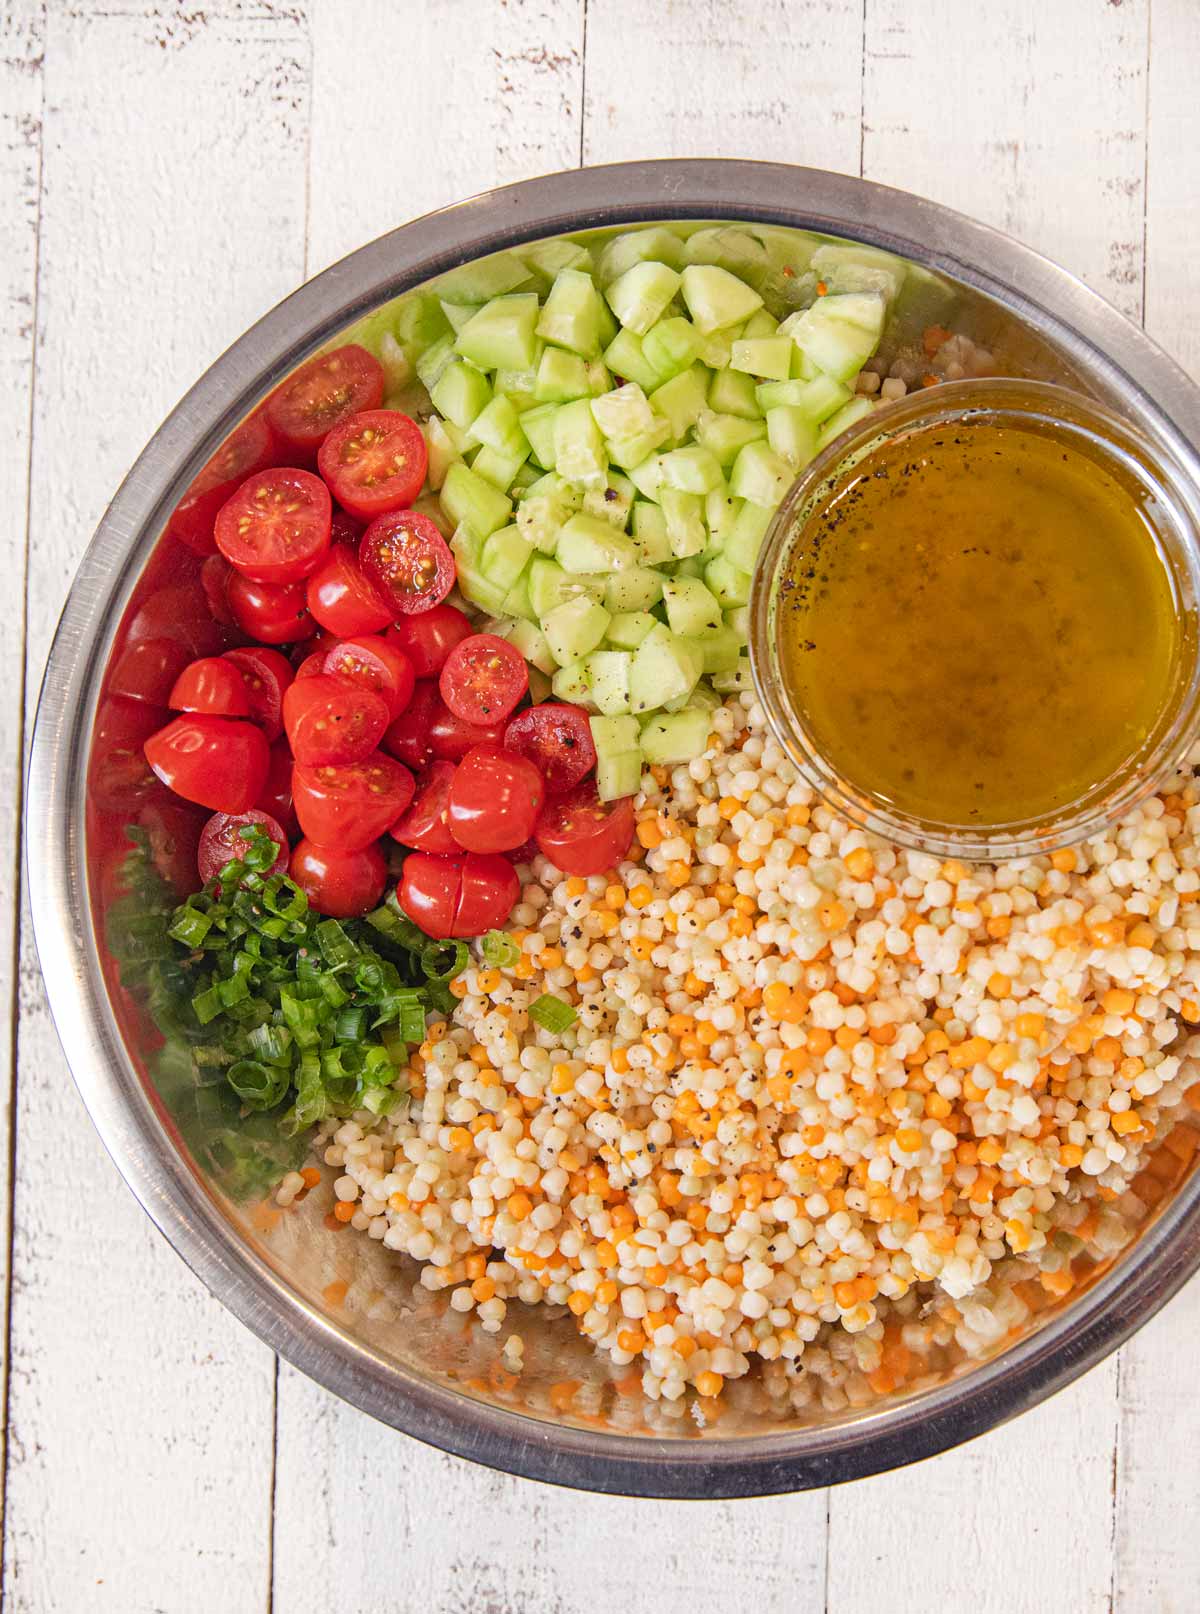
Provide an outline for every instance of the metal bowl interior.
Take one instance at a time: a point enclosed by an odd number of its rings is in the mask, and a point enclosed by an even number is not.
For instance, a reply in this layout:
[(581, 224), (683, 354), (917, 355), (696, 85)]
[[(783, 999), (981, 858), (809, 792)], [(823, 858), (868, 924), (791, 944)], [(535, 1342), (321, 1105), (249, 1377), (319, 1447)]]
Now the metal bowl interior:
[[(937, 1452), (1020, 1412), (1084, 1371), (1162, 1305), (1200, 1263), (1200, 1188), (1181, 1171), (1155, 1197), (1136, 1238), (1109, 1264), (1084, 1273), (1069, 1302), (1045, 1306), (987, 1358), (967, 1360), (950, 1345), (904, 1395), (875, 1396), (854, 1385), (840, 1402), (798, 1408), (777, 1401), (754, 1374), (733, 1388), (718, 1422), (683, 1404), (649, 1403), (548, 1308), (525, 1309), (526, 1369), (515, 1382), (500, 1366), (497, 1346), (416, 1282), (414, 1268), (373, 1243), (325, 1227), (327, 1185), (284, 1215), (262, 1200), (262, 1182), (231, 1182), (226, 1162), (161, 1073), (139, 1009), (118, 986), (102, 926), (119, 830), (133, 810), (118, 780), (96, 795), (97, 719), (111, 718), (115, 668), (160, 637), (208, 643), (215, 635), (195, 556), (171, 531), (175, 508), (222, 441), (299, 362), (337, 337), (419, 316), (422, 286), (471, 262), (563, 234), (595, 243), (595, 234), (666, 221), (739, 221), (759, 245), (788, 240), (803, 263), (814, 232), (883, 246), (914, 265), (912, 306), (900, 302), (886, 341), (898, 350), (918, 336), (933, 307), (994, 352), (999, 372), (1070, 384), (1110, 403), (1193, 468), (1200, 434), (1200, 393), (1143, 335), (1064, 272), (999, 235), (925, 201), (851, 179), (778, 165), (703, 161), (631, 164), (552, 177), (500, 190), (405, 226), (334, 266), (267, 315), (203, 376), (149, 443), (107, 511), (70, 592), (45, 676), (30, 766), (27, 856), (37, 941), (57, 1026), (84, 1100), (116, 1164), (152, 1218), (201, 1279), (256, 1333), (303, 1371), (373, 1415), (446, 1450), (531, 1478), (624, 1494), (705, 1497), (765, 1494), (847, 1480)], [(331, 1283), (348, 1282), (346, 1300), (331, 1305)]]

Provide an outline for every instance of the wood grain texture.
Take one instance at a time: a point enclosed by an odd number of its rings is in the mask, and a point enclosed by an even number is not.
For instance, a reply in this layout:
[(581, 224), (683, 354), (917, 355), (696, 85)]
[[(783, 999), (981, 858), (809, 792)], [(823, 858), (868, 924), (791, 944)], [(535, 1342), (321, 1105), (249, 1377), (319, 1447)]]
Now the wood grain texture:
[[(174, 5), (50, 9), (46, 37), (44, 165), (33, 452), (28, 654), (33, 691), (73, 568), (112, 490), (165, 411), (217, 351), (301, 275), (307, 52), (301, 18), (269, 6), (228, 4), (184, 17)], [(11, 1611), (261, 1609), (266, 1605), (274, 1362), (188, 1274), (143, 1216), (105, 1156), (68, 1076), (42, 997), (28, 924), (22, 944), (19, 1113), (5, 1593)]]

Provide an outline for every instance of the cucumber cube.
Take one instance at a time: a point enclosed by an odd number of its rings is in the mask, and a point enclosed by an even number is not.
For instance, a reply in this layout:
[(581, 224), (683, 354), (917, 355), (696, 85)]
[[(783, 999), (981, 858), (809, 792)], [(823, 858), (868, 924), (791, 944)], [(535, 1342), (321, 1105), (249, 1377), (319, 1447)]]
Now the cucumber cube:
[(765, 307), (757, 310), (744, 324), (741, 334), (743, 340), (755, 340), (777, 337), (779, 330), (778, 323)]
[(656, 619), (646, 610), (613, 613), (606, 636), (606, 643), (616, 649), (635, 650), (656, 624)]
[(615, 614), (649, 610), (662, 596), (664, 578), (660, 572), (651, 568), (635, 566), (622, 571), (610, 573), (604, 580), (603, 602), (607, 610)]
[(430, 392), (447, 367), (456, 360), (457, 356), (454, 346), (454, 333), (449, 331), (444, 335), (437, 339), (418, 356), (415, 366), (418, 378)]
[(659, 505), (645, 500), (636, 500), (633, 506), (632, 517), (633, 536), (639, 551), (641, 564), (648, 567), (658, 566), (672, 559), (672, 550), (664, 511)]
[(434, 384), (429, 388), (431, 399), (438, 412), (462, 430), (466, 430), (492, 398), (492, 389), (487, 377), (473, 365), (463, 360), (454, 360), (447, 364)]
[(806, 415), (802, 408), (796, 405), (779, 405), (766, 412), (768, 440), (771, 449), (788, 463), (795, 472), (813, 458), (817, 452), (818, 428)]
[(608, 241), (599, 253), (596, 266), (596, 283), (605, 288), (637, 263), (653, 259), (677, 268), (682, 261), (683, 248), (679, 237), (665, 227), (648, 227), (618, 235)]
[(684, 255), (689, 264), (718, 264), (736, 277), (757, 285), (769, 267), (768, 255), (760, 240), (740, 226), (718, 225), (699, 230), (690, 236), (685, 246)]
[(582, 598), (591, 599), (598, 603), (603, 597), (605, 579), (587, 576), (567, 574), (557, 563), (541, 555), (535, 555), (529, 565), (528, 588), (530, 602), (535, 618), (542, 620), (552, 611), (567, 601)]
[(555, 468), (565, 480), (585, 486), (605, 486), (608, 460), (600, 430), (593, 417), (591, 402), (585, 398), (558, 406), (553, 423)]
[(470, 434), (484, 445), (508, 455), (519, 454), (522, 462), (529, 452), (528, 442), (520, 423), (520, 418), (511, 400), (503, 395), (496, 395), (477, 415), (471, 425)]
[(454, 527), (466, 526), (482, 540), (508, 523), (513, 507), (510, 499), (461, 462), (456, 462), (449, 467), (440, 494), (442, 508)]
[(627, 382), (618, 388), (592, 400), (590, 405), (593, 417), (606, 439), (628, 439), (654, 430), (656, 417), (641, 386), (634, 382)]
[(662, 479), (661, 474), (661, 456), (652, 453), (645, 459), (634, 465), (626, 467), (630, 479), (643, 499), (657, 502), (660, 497)]
[(610, 619), (610, 612), (595, 602), (585, 597), (577, 597), (556, 607), (543, 618), (541, 625), (553, 658), (561, 666), (589, 655), (603, 641)]
[(750, 612), (748, 606), (744, 606), (727, 608), (724, 612), (724, 618), (726, 626), (732, 629), (743, 643), (747, 643), (750, 635)]
[(604, 361), (613, 375), (625, 381), (635, 382), (648, 392), (653, 390), (665, 379), (649, 361), (644, 351), (641, 339), (633, 332), (622, 329), (604, 351)]
[(752, 689), (754, 685), (750, 662), (748, 656), (740, 656), (735, 669), (731, 672), (714, 674), (712, 680), (714, 689), (722, 693), (732, 693)]
[(822, 427), (818, 440), (818, 448), (822, 449), (848, 428), (872, 413), (874, 406), (868, 397), (856, 397), (836, 412)]
[(714, 264), (690, 263), (683, 271), (681, 279), (681, 293), (690, 315), (701, 333), (710, 333), (746, 320), (763, 303), (760, 294), (729, 271)]
[(646, 260), (632, 266), (608, 286), (605, 293), (610, 307), (621, 325), (643, 337), (659, 319), (672, 300), (680, 285), (680, 275), (673, 269), (660, 261)]
[(493, 533), (485, 539), (479, 552), (479, 568), (488, 579), (500, 588), (511, 589), (524, 572), (533, 552), (533, 546), (524, 538), (516, 525), (509, 525)]
[(767, 433), (762, 420), (744, 418), (738, 415), (717, 413), (710, 409), (704, 409), (696, 424), (695, 433), (698, 442), (714, 456), (720, 466), (724, 468), (732, 465), (741, 449), (749, 442), (762, 439)]
[(455, 346), (462, 356), (483, 369), (526, 370), (536, 364), (536, 342), (535, 329), (539, 315), (539, 302), (536, 293), (519, 293), (494, 298), (473, 314), (458, 330)]
[(493, 387), (495, 393), (508, 398), (519, 413), (531, 408), (539, 401), (536, 395), (537, 369), (501, 369), (494, 372)]
[(704, 504), (704, 518), (709, 536), (709, 547), (719, 549), (724, 546), (732, 531), (743, 502), (730, 496), (727, 484), (723, 483), (706, 494)]
[(507, 492), (528, 456), (528, 447), (514, 454), (505, 453), (485, 445), (479, 448), (471, 463), (471, 470), (502, 492)]
[(660, 497), (672, 556), (681, 559), (701, 553), (707, 546), (707, 536), (702, 513), (702, 501), (699, 495), (664, 487)]
[(548, 470), (555, 469), (554, 422), (559, 408), (564, 406), (553, 404), (544, 404), (525, 411), (521, 416), (521, 427), (530, 445), (533, 456), (539, 465)]
[(462, 457), (464, 438), (457, 428), (444, 422), (437, 416), (431, 416), (424, 428), (428, 456), (427, 483), (435, 491), (441, 487), (450, 464)]
[(552, 691), (555, 698), (579, 705), (591, 705), (591, 694), (588, 676), (588, 664), (584, 657), (560, 667), (552, 673)]
[(752, 572), (761, 546), (774, 514), (772, 509), (755, 504), (747, 500), (742, 503), (727, 539), (724, 549), (724, 556), (734, 568), (747, 573)]
[(735, 462), (729, 479), (731, 492), (737, 497), (747, 498), (756, 504), (774, 506), (783, 498), (795, 475), (787, 462), (763, 442), (751, 442), (742, 449)]
[(822, 297), (799, 318), (790, 334), (797, 348), (823, 372), (844, 383), (854, 376), (874, 353), (881, 337), (886, 304), (875, 293), (842, 293)]
[(572, 512), (565, 502), (555, 493), (526, 497), (517, 505), (516, 522), (523, 536), (538, 550), (546, 554), (552, 554), (556, 546), (559, 532)]
[(652, 427), (647, 432), (635, 437), (620, 439), (608, 439), (608, 451), (611, 462), (626, 471), (647, 461), (661, 445), (671, 437), (671, 429), (668, 423), (656, 416), (652, 416)]
[(543, 353), (536, 373), (535, 398), (540, 403), (561, 403), (588, 396), (589, 390), (586, 364), (582, 357), (559, 348), (547, 347)]
[(672, 632), (685, 637), (696, 638), (719, 632), (723, 626), (720, 603), (700, 580), (689, 577), (676, 577), (663, 579), (662, 590), (668, 625)]
[(583, 502), (584, 513), (595, 516), (622, 532), (626, 528), (634, 499), (635, 490), (630, 480), (616, 472), (610, 471), (606, 487), (601, 489), (591, 488), (585, 492)]
[(647, 332), (642, 342), (642, 349), (646, 360), (658, 373), (661, 380), (666, 380), (688, 369), (697, 357), (701, 344), (701, 338), (695, 327), (684, 317), (677, 316), (659, 321)]
[(649, 403), (654, 413), (668, 421), (673, 438), (682, 439), (702, 412), (708, 400), (709, 373), (706, 367), (700, 364), (695, 365), (660, 386), (650, 395)]
[(523, 620), (514, 622), (502, 636), (520, 652), (528, 663), (546, 675), (554, 675), (556, 665), (543, 634), (535, 623)]
[(596, 358), (615, 333), (616, 327), (589, 275), (577, 269), (563, 269), (555, 279), (536, 324), (536, 333), (546, 341), (571, 350), (587, 359)]
[(826, 283), (831, 292), (873, 292), (890, 301), (897, 295), (905, 278), (906, 267), (902, 260), (880, 249), (855, 243), (829, 243), (818, 247), (811, 258), (809, 267), (818, 278)]
[(751, 574), (734, 566), (726, 556), (718, 556), (706, 566), (704, 576), (705, 584), (723, 608), (743, 606), (749, 602), (751, 586)]
[(505, 596), (504, 603), (505, 616), (521, 619), (532, 624), (537, 620), (529, 600), (528, 583), (528, 570), (521, 574)]
[(399, 344), (414, 357), (425, 353), (431, 346), (451, 333), (439, 300), (435, 294), (427, 290), (409, 294), (391, 308), (387, 308), (367, 317), (371, 323), (382, 313), (385, 325), (390, 326)]
[(853, 396), (850, 389), (830, 376), (820, 374), (810, 381), (794, 380), (763, 383), (755, 389), (759, 404), (765, 414), (769, 409), (781, 406), (796, 407), (813, 425), (819, 425)]
[(785, 335), (750, 339), (743, 338), (733, 342), (730, 363), (732, 369), (770, 380), (783, 381), (789, 377), (792, 348), (791, 338)]
[(595, 359), (586, 362), (585, 367), (588, 383), (589, 395), (596, 398), (612, 390), (614, 386), (613, 376), (601, 359)]
[(686, 699), (701, 676), (701, 660), (693, 647), (660, 623), (642, 640), (634, 655), (630, 671), (630, 705), (634, 714), (659, 709), (667, 701), (677, 697)]
[[(722, 625), (716, 632), (694, 638), (692, 642), (702, 661), (703, 674), (708, 675), (731, 670), (736, 667), (740, 654), (745, 646), (746, 638), (727, 626)], [(693, 692), (693, 700), (700, 691)]]
[(723, 483), (722, 469), (719, 460), (706, 448), (698, 443), (663, 454), (660, 458), (660, 477), (662, 490), (673, 489), (687, 493), (704, 494)]
[(642, 767), (639, 724), (635, 718), (623, 715), (603, 716), (590, 718), (593, 742), (597, 753), (597, 791), (601, 800), (609, 800), (636, 793), (640, 787)]
[(638, 559), (638, 548), (632, 539), (619, 532), (609, 522), (584, 514), (578, 514), (569, 518), (560, 531), (555, 553), (557, 562), (566, 572), (575, 574), (604, 573), (623, 570), (636, 566)]
[(629, 712), (629, 677), (632, 655), (628, 650), (599, 650), (591, 653), (587, 659), (588, 678), (593, 705), (604, 715), (616, 715)]
[(510, 251), (501, 251), (463, 265), (444, 274), (432, 284), (442, 301), (464, 304), (482, 304), (525, 285), (530, 279), (529, 269)]
[(717, 370), (710, 385), (707, 400), (710, 411), (752, 420), (761, 419), (763, 412), (756, 395), (756, 389), (753, 377), (746, 373), (726, 368)]
[(655, 716), (642, 726), (640, 735), (643, 757), (648, 765), (672, 766), (686, 763), (704, 754), (708, 747), (708, 737), (712, 729), (709, 711), (701, 708), (686, 708), (676, 713)]
[(561, 503), (567, 514), (573, 513), (581, 507), (581, 492), (551, 469), (535, 477), (528, 489), (528, 497), (551, 495)]
[(519, 256), (530, 272), (540, 293), (545, 294), (561, 271), (568, 268), (590, 273), (593, 268), (592, 256), (587, 248), (573, 241), (559, 238), (533, 244), (520, 249)]

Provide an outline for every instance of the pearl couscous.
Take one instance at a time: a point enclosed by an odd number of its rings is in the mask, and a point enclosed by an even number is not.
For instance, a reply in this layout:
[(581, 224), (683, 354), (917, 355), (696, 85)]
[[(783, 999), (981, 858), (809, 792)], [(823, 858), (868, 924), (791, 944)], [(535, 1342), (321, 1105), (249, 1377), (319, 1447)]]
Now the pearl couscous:
[[(904, 852), (858, 831), (819, 802), (769, 735), (756, 697), (746, 692), (715, 711), (708, 749), (686, 766), (645, 774), (631, 856), (608, 876), (564, 879), (541, 857), (528, 866), (511, 926), (521, 957), (504, 970), (473, 963), (453, 984), (459, 1003), (448, 1023), (433, 1025), (411, 1066), (409, 1107), (381, 1121), (366, 1115), (325, 1127), (318, 1151), (335, 1171), (336, 1219), (423, 1263), (421, 1282), (503, 1341), (505, 1365), (521, 1368), (520, 1303), (556, 1306), (618, 1365), (632, 1365), (650, 1398), (711, 1397), (761, 1362), (768, 1391), (798, 1407), (819, 1390), (825, 1406), (844, 1405), (848, 1375), (884, 1394), (918, 1377), (941, 1347), (983, 1354), (1118, 1248), (1196, 1150), (1200, 1081), (1200, 793), (1189, 772), (1111, 831), (1075, 849), (994, 867)], [(532, 1022), (527, 1009), (542, 992), (570, 1001), (578, 1019), (557, 1036)], [(276, 1195), (288, 1204), (305, 1184), (293, 1173)]]

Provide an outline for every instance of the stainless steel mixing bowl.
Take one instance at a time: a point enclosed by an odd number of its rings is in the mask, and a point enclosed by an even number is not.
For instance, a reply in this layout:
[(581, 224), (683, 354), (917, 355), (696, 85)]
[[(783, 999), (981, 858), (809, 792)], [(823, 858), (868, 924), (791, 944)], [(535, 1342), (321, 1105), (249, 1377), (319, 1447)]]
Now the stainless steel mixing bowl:
[[(1141, 332), (1064, 271), (1001, 235), (932, 203), (858, 180), (780, 165), (705, 160), (637, 163), (562, 174), (501, 189), (408, 224), (337, 263), (273, 310), (217, 361), (156, 433), (113, 500), (79, 568), (47, 667), (31, 754), (28, 800), (28, 870), (38, 945), (55, 1021), (83, 1099), (117, 1166), (155, 1223), (207, 1286), (271, 1347), (331, 1390), (384, 1421), (444, 1449), (523, 1476), (604, 1491), (675, 1497), (749, 1496), (840, 1482), (942, 1451), (1026, 1409), (1085, 1371), (1157, 1310), (1200, 1264), (1200, 1188), (1194, 1175), (1171, 1186), (1127, 1249), (1062, 1305), (1039, 1312), (1027, 1332), (984, 1362), (948, 1362), (899, 1396), (784, 1417), (752, 1380), (741, 1383), (720, 1421), (702, 1429), (687, 1409), (643, 1402), (575, 1334), (568, 1320), (540, 1308), (521, 1316), (528, 1366), (515, 1384), (498, 1366), (495, 1344), (413, 1281), (414, 1273), (371, 1241), (325, 1228), (321, 1192), (287, 1215), (231, 1201), (206, 1156), (191, 1153), (148, 1078), (145, 1054), (121, 994), (111, 988), (93, 903), (104, 898), (96, 825), (85, 814), (85, 786), (99, 697), (114, 644), (149, 587), (170, 588), (178, 556), (161, 536), (177, 500), (226, 434), (302, 359), (381, 305), (436, 275), (479, 256), (558, 234), (668, 220), (735, 220), (853, 238), (885, 248), (938, 275), (955, 299), (954, 324), (989, 344), (1008, 372), (1068, 381), (1112, 402), (1197, 473), (1200, 391)], [(324, 1291), (339, 1276), (352, 1284), (344, 1304), (333, 1306)], [(195, 581), (168, 599), (195, 598)]]

